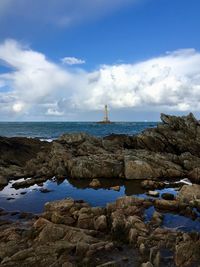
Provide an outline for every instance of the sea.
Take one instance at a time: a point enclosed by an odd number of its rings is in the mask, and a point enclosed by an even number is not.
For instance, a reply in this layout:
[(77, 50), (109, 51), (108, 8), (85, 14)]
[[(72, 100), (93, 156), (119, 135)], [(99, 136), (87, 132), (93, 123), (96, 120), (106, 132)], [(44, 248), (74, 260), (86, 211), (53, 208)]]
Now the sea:
[(116, 122), (109, 124), (101, 124), (94, 122), (0, 122), (0, 136), (12, 137), (15, 136), (34, 138), (38, 138), (42, 140), (46, 140), (51, 141), (57, 139), (61, 134), (67, 133), (84, 132), (94, 136), (101, 137), (109, 135), (113, 133), (117, 134), (121, 134), (134, 135), (139, 133), (148, 128), (156, 127), (159, 122)]
[[(141, 186), (141, 181), (128, 181), (124, 179), (101, 179), (101, 187), (95, 189), (90, 187), (91, 179), (71, 179), (67, 177), (61, 182), (52, 177), (53, 178), (42, 184), (36, 184), (28, 188), (22, 188), (17, 190), (12, 187), (14, 181), (10, 181), (8, 185), (0, 191), (0, 207), (12, 213), (14, 211), (22, 212), (41, 213), (46, 202), (67, 198), (72, 198), (78, 200), (83, 200), (87, 202), (92, 206), (98, 206), (105, 207), (108, 203), (113, 202), (118, 198), (124, 196), (136, 196), (145, 198), (148, 197), (146, 192)], [(143, 131), (148, 128), (153, 128), (157, 126), (159, 122), (117, 122), (110, 124), (100, 124), (93, 122), (0, 122), (0, 136), (13, 137), (17, 136), (20, 137), (37, 138), (41, 140), (45, 140), (51, 142), (56, 139), (61, 135), (65, 133), (69, 133), (84, 132), (97, 137), (103, 137), (112, 134), (120, 134), (135, 135)], [(179, 228), (184, 231), (188, 232), (192, 231), (196, 231), (200, 232), (200, 221), (193, 221), (191, 219), (171, 213), (166, 213), (164, 216), (164, 222), (163, 226), (170, 228)], [(176, 188), (167, 188), (162, 190), (158, 190), (161, 198), (161, 193), (168, 192), (177, 195), (178, 192)], [(146, 220), (150, 220), (155, 209), (151, 208), (145, 211)], [(12, 217), (13, 220), (18, 220), (18, 215)], [(200, 214), (198, 219), (200, 220)]]

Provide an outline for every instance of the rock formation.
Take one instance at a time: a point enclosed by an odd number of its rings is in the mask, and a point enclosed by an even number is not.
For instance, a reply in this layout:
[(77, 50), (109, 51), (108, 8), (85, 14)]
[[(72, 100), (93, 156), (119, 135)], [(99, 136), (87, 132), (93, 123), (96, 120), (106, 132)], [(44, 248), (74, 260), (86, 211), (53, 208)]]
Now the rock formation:
[(196, 183), (200, 183), (200, 123), (196, 120), (192, 114), (182, 117), (169, 116), (162, 114), (161, 117), (162, 122), (156, 128), (148, 129), (136, 136), (116, 135), (112, 135), (102, 138), (93, 137), (84, 133), (66, 134), (51, 143), (46, 142), (42, 142), (36, 139), (22, 138), (0, 138), (0, 185), (5, 185), (7, 180), (14, 179), (21, 177), (34, 177), (34, 179), (45, 177), (47, 179), (54, 176), (59, 177), (100, 179), (103, 178), (148, 179), (172, 178), (188, 177)]

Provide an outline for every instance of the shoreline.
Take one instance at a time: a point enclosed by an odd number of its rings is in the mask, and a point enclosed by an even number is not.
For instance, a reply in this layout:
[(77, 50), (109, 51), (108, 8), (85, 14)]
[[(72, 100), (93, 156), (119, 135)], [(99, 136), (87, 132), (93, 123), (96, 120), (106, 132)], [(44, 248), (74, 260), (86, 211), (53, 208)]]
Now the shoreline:
[[(82, 200), (65, 199), (51, 202), (45, 204), (43, 213), (38, 215), (22, 214), (22, 220), (12, 221), (3, 220), (6, 210), (0, 210), (0, 258), (1, 266), (50, 266), (54, 267), (81, 266), (116, 266), (155, 267), (164, 266), (192, 267), (200, 265), (200, 232), (190, 233), (181, 229), (181, 224), (173, 229), (165, 228), (165, 213), (174, 214), (200, 223), (200, 124), (192, 114), (182, 117), (178, 117), (161, 114), (162, 123), (155, 128), (149, 129), (135, 136), (121, 135), (112, 134), (103, 138), (99, 138), (82, 133), (74, 134), (65, 134), (56, 140), (50, 143), (38, 140), (25, 138), (8, 138), (0, 137), (0, 183), (2, 188), (6, 187), (10, 180), (14, 179), (13, 187), (17, 189), (31, 186), (35, 184), (42, 184), (53, 177), (59, 182), (68, 177), (74, 181), (90, 179), (89, 187), (98, 189), (102, 187), (101, 182), (102, 178), (109, 180), (120, 179), (127, 181), (139, 181), (147, 197), (129, 196), (120, 197), (113, 203), (109, 203), (104, 207), (92, 207)], [(176, 187), (176, 179), (184, 179), (185, 184), (179, 185), (179, 190), (176, 195), (169, 193), (162, 193), (160, 199), (156, 195), (160, 189), (166, 189), (170, 184)], [(148, 221), (146, 217), (147, 209), (152, 209), (152, 213)], [(17, 181), (23, 177), (24, 181)], [(166, 179), (169, 184), (165, 183)]]

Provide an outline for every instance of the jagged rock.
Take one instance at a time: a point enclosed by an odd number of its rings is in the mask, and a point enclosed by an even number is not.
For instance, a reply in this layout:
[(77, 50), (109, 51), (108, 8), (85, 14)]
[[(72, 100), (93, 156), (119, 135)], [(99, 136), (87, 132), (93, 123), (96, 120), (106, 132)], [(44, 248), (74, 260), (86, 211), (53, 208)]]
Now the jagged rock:
[(101, 184), (99, 180), (98, 179), (94, 179), (90, 182), (89, 186), (94, 188), (98, 188), (101, 187)]
[(199, 254), (200, 248), (200, 241), (194, 241), (190, 239), (190, 240), (187, 241), (183, 241), (176, 245), (175, 258), (175, 262), (178, 267), (198, 266), (198, 265), (200, 261), (200, 252)]
[(181, 189), (178, 195), (178, 198), (180, 201), (190, 203), (188, 202), (193, 201), (200, 200), (200, 185), (192, 184), (194, 185), (184, 185)]
[(147, 189), (153, 190), (156, 189), (161, 189), (165, 187), (166, 186), (165, 183), (157, 181), (149, 180), (145, 180), (141, 182), (141, 184), (142, 188)]
[(6, 186), (8, 183), (8, 181), (6, 177), (0, 176), (0, 187)]
[[(84, 133), (65, 134), (57, 140), (50, 143), (41, 141), (36, 139), (22, 138), (0, 138), (0, 175), (11, 178), (30, 177), (38, 178), (43, 177), (49, 178), (54, 176), (58, 177), (85, 178), (97, 179), (104, 178), (114, 178), (141, 179), (178, 178), (188, 176), (192, 181), (199, 182), (198, 170), (200, 162), (200, 124), (191, 113), (188, 116), (178, 117), (161, 114), (162, 123), (155, 128), (148, 129), (136, 136), (116, 135), (115, 134), (102, 138), (97, 138)], [(154, 189), (165, 186), (163, 184), (149, 185), (149, 189)], [(27, 186), (32, 185), (28, 183)]]
[(98, 217), (94, 222), (94, 228), (97, 230), (103, 231), (107, 230), (108, 225), (107, 224), (107, 219), (105, 215), (102, 215)]
[(153, 267), (152, 263), (150, 262), (145, 262), (147, 263), (142, 263), (141, 267)]
[(122, 177), (123, 173), (123, 162), (116, 158), (116, 156), (112, 155), (94, 155), (96, 156), (91, 155), (90, 157), (82, 156), (84, 157), (78, 157), (73, 159), (68, 162), (68, 170), (71, 178), (91, 178), (93, 179), (98, 178), (96, 179), (103, 178), (118, 178)]

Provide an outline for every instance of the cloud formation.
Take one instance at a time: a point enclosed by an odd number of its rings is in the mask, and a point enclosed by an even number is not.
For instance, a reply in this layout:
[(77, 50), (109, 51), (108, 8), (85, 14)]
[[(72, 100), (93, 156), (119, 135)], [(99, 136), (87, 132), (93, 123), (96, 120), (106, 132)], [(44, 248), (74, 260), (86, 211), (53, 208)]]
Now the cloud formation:
[(87, 63), (84, 61), (86, 60), (79, 59), (75, 57), (65, 57), (61, 59), (61, 61), (63, 64), (72, 65), (79, 65)]
[(67, 118), (68, 114), (102, 109), (106, 102), (113, 109), (119, 109), (128, 108), (133, 110), (154, 111), (158, 112), (163, 111), (200, 111), (200, 52), (193, 49), (184, 49), (166, 53), (162, 56), (150, 59), (142, 62), (130, 64), (106, 65), (100, 66), (98, 70), (87, 72), (82, 69), (75, 70), (65, 69), (63, 65), (59, 65), (48, 60), (46, 56), (27, 47), (13, 40), (8, 40), (0, 45), (0, 61), (12, 69), (4, 73), (0, 74), (0, 119), (7, 116), (23, 116), (28, 118), (30, 116), (47, 116), (50, 118), (58, 116)]

